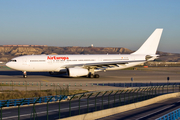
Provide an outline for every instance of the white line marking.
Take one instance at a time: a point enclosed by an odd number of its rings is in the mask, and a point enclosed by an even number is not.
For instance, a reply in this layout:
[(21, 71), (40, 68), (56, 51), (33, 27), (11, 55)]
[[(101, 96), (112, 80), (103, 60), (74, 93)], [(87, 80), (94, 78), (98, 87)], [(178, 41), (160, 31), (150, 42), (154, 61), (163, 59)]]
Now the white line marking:
[(8, 114), (12, 112), (4, 112), (6, 113), (2, 112), (2, 114)]
[(42, 108), (37, 108), (40, 109), (47, 109), (47, 107), (40, 107)]

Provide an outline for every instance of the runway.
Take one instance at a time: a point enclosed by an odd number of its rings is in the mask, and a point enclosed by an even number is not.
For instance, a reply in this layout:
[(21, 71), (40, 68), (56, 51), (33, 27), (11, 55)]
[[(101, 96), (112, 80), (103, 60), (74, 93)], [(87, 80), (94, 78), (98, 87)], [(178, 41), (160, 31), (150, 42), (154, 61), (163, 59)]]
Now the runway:
[(44, 82), (52, 82), (67, 83), (74, 82), (79, 83), (77, 82), (86, 83), (102, 82), (106, 83), (126, 82), (131, 82), (131, 79), (133, 76), (134, 82), (165, 82), (167, 81), (167, 77), (170, 77), (170, 81), (168, 82), (177, 82), (180, 78), (180, 67), (153, 67), (145, 68), (141, 67), (137, 69), (139, 70), (119, 70), (102, 72), (98, 72), (98, 73), (100, 76), (100, 78), (88, 78), (84, 77), (72, 78), (68, 78), (67, 76), (57, 75), (49, 75), (49, 73), (47, 72), (29, 72), (27, 73), (28, 77), (27, 78), (23, 78), (22, 76), (22, 72), (20, 71), (16, 71), (9, 69), (0, 69), (0, 82), (5, 81), (10, 81), (12, 80), (16, 82), (21, 82), (27, 80), (25, 81), (31, 82), (35, 82), (39, 81)]
[[(120, 89), (119, 88), (111, 86), (96, 86), (94, 85), (92, 88), (92, 84), (99, 84), (107, 83), (111, 84), (115, 83), (119, 83), (123, 84), (128, 83), (161, 83), (174, 82), (178, 83), (180, 79), (180, 67), (150, 67), (148, 68), (138, 67), (137, 70), (118, 70), (114, 71), (98, 72), (100, 76), (100, 78), (92, 78), (82, 77), (74, 78), (70, 78), (65, 75), (51, 75), (47, 72), (27, 72), (28, 76), (27, 78), (23, 78), (22, 76), (22, 72), (20, 71), (16, 71), (9, 69), (6, 68), (0, 69), (0, 82), (12, 82), (21, 83), (26, 82), (29, 84), (40, 84), (40, 82), (45, 85), (40, 88), (43, 89), (51, 89), (51, 87), (46, 88), (45, 84), (48, 84), (49, 86), (53, 84), (59, 84), (60, 86), (65, 85), (69, 85), (70, 90), (77, 89), (90, 90), (88, 91), (97, 90)], [(171, 78), (169, 79), (171, 80), (167, 81), (167, 77)], [(31, 90), (30, 86), (29, 88), (28, 86), (28, 90)], [(131, 78), (133, 78), (133, 81), (131, 81)], [(11, 86), (9, 86), (9, 89), (11, 89)], [(21, 88), (22, 90), (26, 88)], [(20, 89), (18, 88), (13, 88), (16, 89)]]

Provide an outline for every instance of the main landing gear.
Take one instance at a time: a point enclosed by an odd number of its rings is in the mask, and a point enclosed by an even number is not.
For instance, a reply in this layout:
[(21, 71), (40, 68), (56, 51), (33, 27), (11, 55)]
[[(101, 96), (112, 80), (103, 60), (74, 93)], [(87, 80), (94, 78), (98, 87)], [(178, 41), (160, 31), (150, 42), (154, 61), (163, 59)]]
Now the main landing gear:
[(23, 73), (23, 78), (26, 78), (27, 76), (27, 74), (25, 70)]
[(90, 73), (88, 76), (90, 78), (99, 78), (100, 77), (99, 74), (94, 74), (94, 75)]
[(99, 74), (94, 74), (95, 72), (94, 73), (94, 68), (90, 68), (88, 69), (89, 71), (88, 78), (99, 78), (100, 77)]

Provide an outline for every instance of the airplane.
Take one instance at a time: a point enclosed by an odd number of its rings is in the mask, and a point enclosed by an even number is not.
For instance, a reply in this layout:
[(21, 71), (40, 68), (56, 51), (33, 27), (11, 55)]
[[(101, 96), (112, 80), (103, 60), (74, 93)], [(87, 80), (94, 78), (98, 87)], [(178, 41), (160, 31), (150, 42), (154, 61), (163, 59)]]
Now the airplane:
[(12, 59), (8, 62), (7, 61), (6, 66), (13, 69), (18, 70), (23, 72), (23, 77), (26, 78), (27, 76), (27, 72), (48, 72), (51, 74), (58, 73), (62, 73), (66, 72), (69, 78), (70, 77), (77, 77), (86, 76), (90, 78), (100, 78), (99, 74), (95, 74), (95, 72), (110, 70), (118, 70), (126, 68), (131, 67), (156, 59), (159, 55), (156, 54), (157, 49), (162, 33), (163, 29), (161, 28), (157, 28), (143, 44), (138, 50), (130, 54), (109, 54), (77, 55), (29, 55), (19, 56)]

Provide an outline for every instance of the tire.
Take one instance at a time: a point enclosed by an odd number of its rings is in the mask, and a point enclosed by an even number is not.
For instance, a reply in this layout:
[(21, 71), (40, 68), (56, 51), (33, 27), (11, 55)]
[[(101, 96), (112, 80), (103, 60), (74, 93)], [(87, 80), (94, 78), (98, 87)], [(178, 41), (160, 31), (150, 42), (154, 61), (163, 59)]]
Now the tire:
[(27, 78), (27, 75), (23, 75), (23, 78)]
[(99, 74), (95, 74), (94, 77), (95, 78), (99, 78)]
[(89, 78), (93, 78), (95, 76), (93, 74), (89, 74), (88, 76)]

